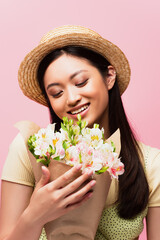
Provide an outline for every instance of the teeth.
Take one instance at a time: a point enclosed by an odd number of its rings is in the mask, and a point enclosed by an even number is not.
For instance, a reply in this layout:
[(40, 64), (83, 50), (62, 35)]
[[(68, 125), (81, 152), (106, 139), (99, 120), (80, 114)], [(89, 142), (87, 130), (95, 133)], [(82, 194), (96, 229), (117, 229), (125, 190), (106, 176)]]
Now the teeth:
[(75, 111), (72, 111), (71, 114), (77, 114), (83, 111), (88, 108), (88, 105), (84, 106), (79, 109)]

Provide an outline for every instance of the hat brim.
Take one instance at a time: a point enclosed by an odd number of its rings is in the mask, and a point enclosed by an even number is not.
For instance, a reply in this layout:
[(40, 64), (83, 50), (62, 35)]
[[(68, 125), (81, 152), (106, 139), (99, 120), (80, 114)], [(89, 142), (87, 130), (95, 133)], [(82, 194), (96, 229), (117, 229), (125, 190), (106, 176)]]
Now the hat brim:
[(98, 35), (93, 37), (92, 34), (78, 33), (64, 33), (61, 37), (57, 36), (53, 37), (45, 42), (41, 43), (30, 52), (26, 56), (22, 62), (19, 68), (18, 75), (18, 79), (20, 87), (23, 91), (24, 95), (37, 102), (43, 105), (48, 106), (45, 98), (39, 86), (37, 78), (37, 71), (40, 63), (45, 56), (54, 50), (65, 46), (72, 45), (85, 47), (94, 51), (100, 54), (107, 59), (110, 64), (114, 67), (116, 71), (118, 84), (121, 96), (126, 89), (129, 83), (130, 79), (130, 73), (131, 73), (129, 64), (127, 59), (123, 52), (114, 44)]

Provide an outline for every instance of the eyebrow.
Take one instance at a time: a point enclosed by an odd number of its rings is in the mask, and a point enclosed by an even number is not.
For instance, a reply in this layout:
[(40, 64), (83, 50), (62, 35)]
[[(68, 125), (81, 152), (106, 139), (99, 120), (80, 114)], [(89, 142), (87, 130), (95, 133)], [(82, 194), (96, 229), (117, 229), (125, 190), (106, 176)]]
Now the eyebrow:
[[(70, 77), (71, 81), (74, 77), (82, 72), (87, 72), (87, 70), (80, 70), (76, 72), (71, 75)], [(59, 83), (52, 83), (47, 86), (47, 91), (50, 87), (59, 85)]]

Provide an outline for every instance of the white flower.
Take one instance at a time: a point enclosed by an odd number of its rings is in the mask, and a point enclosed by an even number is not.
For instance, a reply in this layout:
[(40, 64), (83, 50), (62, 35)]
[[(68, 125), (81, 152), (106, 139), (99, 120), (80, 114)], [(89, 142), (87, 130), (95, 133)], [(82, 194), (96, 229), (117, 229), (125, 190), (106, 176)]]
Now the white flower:
[(64, 139), (69, 141), (69, 137), (67, 132), (61, 128), (60, 131), (60, 133)]
[(92, 146), (94, 148), (100, 148), (102, 146), (103, 142), (103, 131), (102, 131), (98, 128), (93, 128), (91, 129), (87, 128), (83, 130), (82, 133), (83, 134), (83, 138), (87, 143), (88, 144)]
[(74, 165), (74, 166), (78, 164), (79, 164), (79, 153), (76, 147), (77, 146), (72, 146), (68, 148), (67, 148), (65, 153), (65, 157), (66, 163), (70, 165)]
[(53, 139), (55, 132), (54, 134), (55, 124), (50, 124), (46, 127), (48, 128), (42, 128), (37, 132), (39, 133), (35, 134), (37, 140), (40, 139), (45, 142), (48, 142), (50, 145), (52, 142), (52, 137)]
[(62, 145), (62, 141), (59, 140), (56, 144), (55, 148), (56, 146), (56, 155), (60, 157), (60, 159), (63, 159), (65, 156), (65, 151)]
[(48, 152), (49, 144), (46, 142), (40, 139), (39, 138), (36, 142), (35, 153), (36, 155), (41, 156), (41, 157), (46, 155), (46, 152)]
[(95, 158), (94, 157), (93, 162), (92, 168), (94, 172), (97, 171), (99, 171), (103, 166), (101, 159), (97, 158)]
[(124, 165), (121, 161), (120, 163), (120, 159), (115, 159), (118, 161), (113, 161), (113, 164), (109, 163), (109, 167), (107, 171), (108, 171), (113, 178), (118, 178), (118, 176), (123, 174), (124, 172)]

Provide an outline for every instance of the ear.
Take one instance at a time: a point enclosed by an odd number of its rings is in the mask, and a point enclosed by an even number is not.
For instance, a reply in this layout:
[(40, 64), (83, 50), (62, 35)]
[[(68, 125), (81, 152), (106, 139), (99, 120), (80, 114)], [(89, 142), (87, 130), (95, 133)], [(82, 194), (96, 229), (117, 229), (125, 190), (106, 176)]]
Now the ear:
[(112, 89), (112, 88), (114, 85), (116, 78), (116, 72), (113, 66), (109, 65), (108, 68), (108, 72), (105, 78), (108, 90)]

